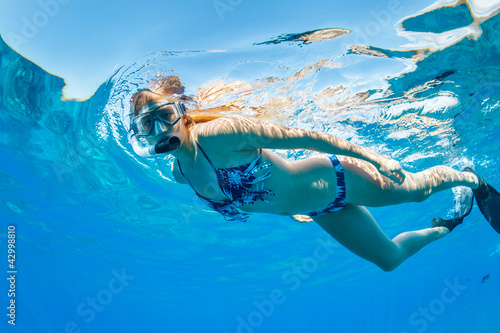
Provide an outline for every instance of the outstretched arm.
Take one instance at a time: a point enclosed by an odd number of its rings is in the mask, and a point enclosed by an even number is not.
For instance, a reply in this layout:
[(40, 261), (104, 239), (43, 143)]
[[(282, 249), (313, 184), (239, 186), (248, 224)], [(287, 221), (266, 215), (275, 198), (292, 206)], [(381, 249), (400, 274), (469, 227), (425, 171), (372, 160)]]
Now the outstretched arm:
[(210, 136), (215, 135), (217, 140), (222, 144), (231, 149), (240, 150), (264, 148), (275, 149), (304, 149), (317, 151), (332, 154), (348, 156), (364, 160), (374, 165), (379, 171), (383, 175), (399, 184), (404, 181), (405, 176), (399, 162), (379, 154), (371, 150), (352, 143), (348, 141), (332, 135), (320, 132), (304, 129), (293, 128), (281, 125), (269, 123), (241, 116), (230, 116), (215, 120), (208, 126), (204, 132)]

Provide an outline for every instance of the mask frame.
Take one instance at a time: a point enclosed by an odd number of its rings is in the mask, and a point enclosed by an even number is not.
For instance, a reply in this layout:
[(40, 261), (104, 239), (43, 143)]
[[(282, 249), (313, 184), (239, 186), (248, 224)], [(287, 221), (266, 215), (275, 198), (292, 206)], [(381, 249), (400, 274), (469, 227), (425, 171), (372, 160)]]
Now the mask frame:
[[(183, 103), (179, 102), (166, 102), (156, 106), (153, 110), (142, 112), (140, 111), (138, 115), (134, 116), (131, 116), (130, 124), (131, 128), (136, 136), (141, 137), (146, 137), (152, 134), (157, 131), (156, 128), (157, 122), (161, 122), (170, 126), (174, 126), (185, 114), (185, 107)], [(177, 117), (175, 121), (170, 121), (167, 114), (160, 112), (167, 106), (174, 106), (167, 111), (173, 110)], [(149, 121), (150, 123), (149, 125), (145, 125)]]

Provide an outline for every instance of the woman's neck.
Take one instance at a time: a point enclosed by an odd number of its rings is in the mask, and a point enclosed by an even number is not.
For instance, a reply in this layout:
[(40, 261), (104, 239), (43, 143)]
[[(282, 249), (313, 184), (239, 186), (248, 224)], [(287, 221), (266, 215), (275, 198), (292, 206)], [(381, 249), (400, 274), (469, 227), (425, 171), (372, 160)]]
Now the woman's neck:
[(196, 124), (194, 130), (188, 130), (185, 132), (186, 134), (181, 140), (181, 146), (176, 150), (172, 153), (181, 163), (181, 164), (185, 165), (189, 167), (193, 167), (196, 161), (198, 149), (196, 143)]

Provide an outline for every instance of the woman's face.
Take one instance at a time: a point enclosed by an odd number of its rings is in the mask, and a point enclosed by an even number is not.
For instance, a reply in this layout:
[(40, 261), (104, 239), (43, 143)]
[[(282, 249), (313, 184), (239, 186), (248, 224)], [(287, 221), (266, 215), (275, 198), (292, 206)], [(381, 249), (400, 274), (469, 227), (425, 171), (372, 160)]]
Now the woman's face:
[[(155, 116), (154, 123), (150, 125), (155, 127), (150, 135), (145, 137), (148, 142), (152, 144), (155, 144), (166, 137), (171, 136), (176, 136), (181, 138), (186, 130), (185, 124), (186, 120), (183, 118), (179, 119), (174, 125), (170, 125)], [(155, 102), (156, 103), (149, 103), (141, 109), (139, 114), (150, 112), (157, 108), (159, 103)], [(165, 111), (167, 117), (170, 113), (171, 115), (170, 111)], [(175, 117), (174, 115), (171, 116)]]

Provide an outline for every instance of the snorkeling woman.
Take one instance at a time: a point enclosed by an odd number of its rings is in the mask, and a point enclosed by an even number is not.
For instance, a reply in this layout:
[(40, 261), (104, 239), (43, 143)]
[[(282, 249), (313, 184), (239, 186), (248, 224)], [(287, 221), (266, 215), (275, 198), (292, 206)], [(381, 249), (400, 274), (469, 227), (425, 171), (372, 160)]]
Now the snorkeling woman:
[[(136, 153), (145, 157), (160, 153), (168, 153), (176, 157), (171, 170), (178, 183), (187, 183), (208, 206), (220, 213), (229, 221), (246, 221), (250, 213), (266, 213), (287, 216), (299, 222), (309, 222), (313, 220), (341, 244), (355, 254), (375, 264), (385, 271), (392, 271), (408, 258), (430, 243), (443, 237), (453, 230), (471, 210), (472, 198), (466, 215), (449, 220), (434, 219), (430, 228), (402, 233), (391, 240), (383, 232), (365, 207), (378, 207), (413, 202), (422, 202), (435, 193), (458, 186), (465, 186), (472, 189), (479, 207), (492, 226), (499, 232), (500, 195), (471, 169), (461, 172), (445, 166), (438, 166), (416, 173), (411, 173), (402, 169), (399, 162), (337, 137), (316, 131), (288, 127), (241, 116), (204, 115), (200, 112), (187, 112), (183, 104), (162, 94), (144, 90), (135, 94), (131, 101), (131, 126), (129, 138)], [(290, 161), (279, 156), (270, 149), (306, 149), (323, 153), (302, 160)]]

